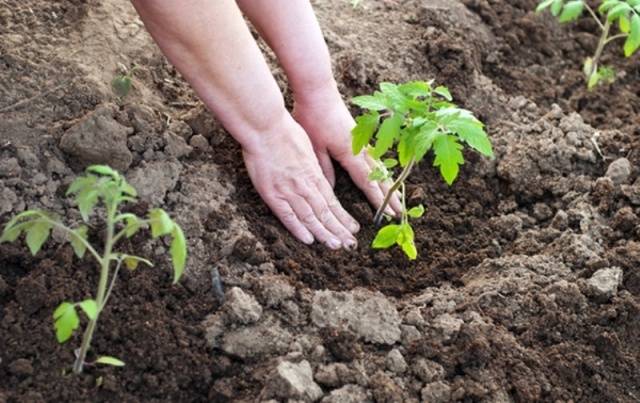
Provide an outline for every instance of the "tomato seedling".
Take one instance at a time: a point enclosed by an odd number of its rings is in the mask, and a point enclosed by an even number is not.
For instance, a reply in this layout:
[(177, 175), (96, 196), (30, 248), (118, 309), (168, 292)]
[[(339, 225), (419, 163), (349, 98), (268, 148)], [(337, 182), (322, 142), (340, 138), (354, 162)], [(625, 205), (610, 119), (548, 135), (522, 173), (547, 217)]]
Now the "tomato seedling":
[[(411, 260), (417, 257), (413, 230), (408, 219), (421, 217), (424, 213), (423, 205), (407, 208), (405, 183), (415, 165), (422, 161), (429, 151), (433, 150), (435, 156), (433, 165), (439, 168), (440, 174), (449, 186), (454, 182), (464, 161), (462, 151), (464, 143), (487, 157), (493, 157), (493, 150), (483, 125), (471, 112), (456, 106), (448, 89), (443, 86), (433, 87), (433, 82), (416, 81), (403, 84), (381, 83), (380, 90), (371, 95), (355, 97), (352, 102), (367, 112), (356, 118), (356, 125), (352, 132), (352, 146), (355, 156), (365, 150), (379, 163), (368, 178), (373, 181), (394, 181), (374, 217), (375, 226), (379, 226), (393, 194), (400, 190), (402, 210), (399, 224), (389, 224), (380, 229), (372, 244), (373, 249), (386, 248), (398, 245)], [(397, 158), (380, 159), (392, 149)], [(399, 166), (402, 172), (393, 180), (393, 169)], [(375, 137), (375, 146), (370, 144)]]
[(135, 66), (128, 70), (123, 66), (121, 64), (121, 69), (126, 73), (117, 75), (111, 82), (112, 90), (117, 97), (121, 98), (125, 98), (129, 93), (132, 87), (133, 83), (133, 75), (139, 68)]
[[(99, 317), (110, 297), (121, 266), (134, 270), (141, 263), (152, 267), (150, 260), (115, 251), (114, 248), (119, 240), (131, 237), (143, 228), (150, 228), (153, 239), (165, 236), (171, 236), (170, 254), (172, 259), (174, 284), (178, 281), (184, 271), (187, 255), (187, 247), (184, 235), (178, 224), (174, 222), (163, 209), (150, 209), (146, 220), (131, 213), (120, 213), (121, 203), (136, 201), (137, 192), (119, 173), (107, 166), (95, 165), (87, 168), (85, 174), (74, 180), (67, 190), (67, 195), (73, 194), (83, 221), (87, 223), (92, 212), (101, 201), (104, 208), (106, 230), (105, 234), (103, 253), (99, 253), (88, 241), (88, 225), (82, 224), (72, 228), (63, 224), (55, 214), (39, 210), (28, 210), (17, 215), (7, 223), (0, 238), (0, 242), (15, 242), (24, 232), (27, 246), (34, 256), (38, 253), (54, 228), (64, 232), (78, 258), (83, 258), (87, 251), (95, 258), (100, 267), (100, 274), (96, 297), (78, 302), (62, 302), (53, 313), (54, 326), (58, 342), (63, 343), (69, 340), (81, 323), (76, 309), (82, 310), (89, 320), (73, 367), (74, 373), (81, 373), (86, 363), (86, 357)], [(108, 356), (99, 356), (92, 364), (102, 364), (118, 366), (125, 365), (119, 359)]]
[[(612, 68), (600, 65), (601, 58), (605, 47), (610, 43), (620, 39), (624, 39), (623, 50), (625, 57), (631, 57), (640, 47), (640, 0), (601, 0), (597, 10), (600, 16), (596, 12), (585, 0), (541, 0), (535, 12), (541, 12), (547, 9), (562, 23), (572, 22), (581, 17), (585, 11), (595, 20), (601, 32), (599, 41), (593, 56), (586, 59), (583, 66), (583, 70), (589, 90), (601, 83), (612, 83), (615, 79), (615, 72)], [(612, 35), (612, 27), (617, 24), (619, 33)]]

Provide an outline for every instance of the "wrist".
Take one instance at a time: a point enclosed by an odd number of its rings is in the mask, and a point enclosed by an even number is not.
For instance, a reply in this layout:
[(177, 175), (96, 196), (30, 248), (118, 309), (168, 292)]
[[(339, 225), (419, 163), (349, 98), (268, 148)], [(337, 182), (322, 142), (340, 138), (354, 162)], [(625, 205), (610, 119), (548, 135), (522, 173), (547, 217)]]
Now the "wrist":
[(335, 104), (335, 102), (342, 102), (342, 98), (338, 90), (338, 87), (336, 82), (332, 75), (324, 75), (326, 76), (303, 80), (297, 83), (292, 83), (293, 96), (295, 104), (302, 105), (331, 104)]

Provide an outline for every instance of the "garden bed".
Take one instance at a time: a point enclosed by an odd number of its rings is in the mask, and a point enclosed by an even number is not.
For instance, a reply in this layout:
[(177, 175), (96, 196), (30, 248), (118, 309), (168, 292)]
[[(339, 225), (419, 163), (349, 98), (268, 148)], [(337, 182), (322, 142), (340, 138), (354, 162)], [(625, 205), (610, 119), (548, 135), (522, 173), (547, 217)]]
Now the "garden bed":
[[(191, 251), (184, 280), (172, 287), (165, 246), (135, 237), (124, 246), (160, 263), (154, 268), (123, 272), (99, 326), (92, 349), (117, 356), (128, 363), (124, 368), (94, 367), (77, 377), (68, 373), (79, 338), (58, 346), (51, 322), (51, 313), (62, 300), (80, 300), (92, 295), (99, 273), (89, 260), (79, 261), (56, 234), (34, 258), (21, 245), (0, 244), (0, 402), (87, 401), (343, 401), (594, 401), (637, 402), (640, 398), (640, 143), (640, 58), (624, 60), (612, 49), (604, 58), (624, 74), (613, 84), (588, 93), (580, 71), (581, 61), (598, 41), (589, 22), (560, 27), (551, 17), (534, 14), (536, 0), (368, 1), (355, 10), (344, 0), (313, 1), (332, 53), (336, 76), (345, 98), (370, 92), (382, 81), (400, 82), (431, 78), (450, 87), (455, 100), (487, 122), (497, 159), (488, 162), (469, 152), (458, 181), (449, 189), (426, 161), (407, 184), (412, 204), (423, 203), (428, 211), (415, 225), (419, 259), (410, 263), (399, 250), (375, 251), (368, 247), (375, 234), (370, 206), (344, 173), (339, 171), (336, 193), (345, 206), (362, 224), (357, 251), (333, 251), (296, 242), (270, 213), (252, 187), (241, 160), (239, 148), (196, 100), (193, 93), (155, 48), (128, 3), (105, 1), (10, 2), (0, 10), (0, 224), (24, 208), (40, 207), (78, 218), (64, 191), (91, 151), (86, 143), (102, 146), (141, 193), (140, 213), (151, 205), (164, 207), (183, 226)], [(123, 102), (115, 100), (108, 86), (120, 63), (140, 66), (131, 95)], [(227, 293), (224, 305), (213, 289), (211, 276), (217, 269)], [(283, 73), (272, 63), (284, 91)]]

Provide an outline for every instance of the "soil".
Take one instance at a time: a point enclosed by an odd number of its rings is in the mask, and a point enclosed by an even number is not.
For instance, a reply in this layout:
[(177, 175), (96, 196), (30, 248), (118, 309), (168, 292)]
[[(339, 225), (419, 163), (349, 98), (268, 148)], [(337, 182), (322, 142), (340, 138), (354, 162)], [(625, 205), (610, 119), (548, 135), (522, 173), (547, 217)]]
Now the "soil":
[[(132, 209), (140, 214), (158, 203), (178, 219), (189, 239), (190, 257), (186, 279), (172, 287), (165, 245), (139, 236), (122, 245), (157, 262), (157, 268), (122, 273), (95, 336), (92, 350), (124, 359), (125, 368), (89, 367), (81, 377), (68, 373), (80, 335), (58, 346), (51, 326), (51, 313), (62, 300), (79, 301), (93, 294), (98, 272), (88, 259), (79, 261), (56, 234), (34, 258), (19, 244), (0, 244), (0, 402), (81, 401), (327, 401), (423, 401), (514, 402), (547, 401), (640, 402), (640, 177), (640, 58), (623, 59), (612, 46), (603, 59), (620, 73), (615, 83), (587, 92), (580, 70), (581, 61), (594, 50), (597, 28), (587, 20), (563, 27), (547, 16), (535, 15), (536, 0), (389, 1), (369, 0), (355, 10), (346, 1), (318, 0), (313, 2), (332, 54), (335, 74), (345, 98), (372, 91), (379, 82), (432, 78), (450, 87), (455, 99), (487, 121), (497, 157), (491, 162), (469, 152), (456, 185), (447, 187), (427, 161), (414, 172), (409, 183), (410, 204), (424, 203), (428, 212), (415, 226), (419, 258), (411, 263), (397, 250), (373, 251), (368, 246), (375, 235), (371, 208), (343, 171), (338, 173), (336, 192), (346, 209), (363, 224), (357, 251), (330, 251), (320, 246), (303, 247), (283, 229), (250, 185), (237, 146), (197, 100), (188, 86), (156, 49), (128, 3), (60, 0), (42, 4), (30, 1), (0, 3), (0, 224), (26, 208), (47, 208), (77, 221), (78, 214), (63, 192), (81, 166), (76, 149), (60, 146), (62, 137), (80, 130), (95, 130), (125, 161), (125, 173), (143, 197)], [(115, 99), (108, 85), (120, 68), (137, 65), (132, 94), (124, 100)], [(278, 368), (288, 362), (304, 375), (298, 390)], [(283, 91), (290, 100), (284, 75), (262, 43)], [(212, 277), (219, 272), (224, 289), (241, 288), (224, 298)], [(327, 314), (321, 309), (335, 299), (344, 309)]]

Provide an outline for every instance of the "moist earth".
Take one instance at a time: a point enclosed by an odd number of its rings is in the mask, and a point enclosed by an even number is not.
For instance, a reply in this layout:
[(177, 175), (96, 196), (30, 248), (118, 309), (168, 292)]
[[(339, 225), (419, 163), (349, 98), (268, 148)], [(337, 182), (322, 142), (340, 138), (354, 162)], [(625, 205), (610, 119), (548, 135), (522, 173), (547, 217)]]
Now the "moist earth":
[[(4, 1), (0, 17), (0, 223), (26, 208), (46, 208), (76, 223), (80, 215), (63, 192), (87, 163), (109, 163), (118, 167), (139, 190), (140, 202), (128, 208), (140, 215), (151, 206), (162, 206), (182, 225), (190, 246), (188, 270), (182, 282), (172, 287), (166, 245), (138, 235), (120, 246), (157, 262), (156, 268), (122, 272), (100, 322), (92, 354), (112, 354), (127, 362), (124, 368), (90, 367), (79, 377), (69, 371), (80, 336), (58, 346), (51, 324), (51, 312), (63, 300), (79, 301), (92, 295), (98, 276), (94, 262), (77, 259), (56, 232), (35, 258), (20, 244), (0, 244), (0, 402), (91, 401), (155, 401), (498, 402), (561, 401), (640, 402), (640, 193), (639, 162), (640, 58), (623, 59), (612, 46), (603, 57), (619, 71), (616, 83), (587, 92), (580, 71), (581, 60), (594, 50), (597, 28), (588, 20), (561, 26), (548, 16), (534, 14), (536, 0), (368, 1), (354, 10), (347, 1), (319, 0), (313, 2), (331, 51), (336, 77), (345, 98), (372, 91), (379, 82), (432, 78), (450, 87), (456, 100), (486, 121), (497, 158), (488, 161), (468, 152), (459, 180), (448, 188), (426, 160), (409, 181), (410, 204), (424, 203), (428, 212), (415, 226), (419, 258), (411, 263), (397, 250), (373, 251), (368, 247), (375, 234), (371, 208), (343, 171), (339, 172), (336, 192), (346, 208), (363, 224), (357, 251), (330, 251), (319, 246), (303, 247), (293, 239), (270, 213), (250, 184), (236, 145), (157, 50), (128, 3), (60, 0), (43, 3), (31, 1)], [(109, 90), (111, 78), (136, 64), (132, 94), (119, 100)], [(290, 96), (284, 76), (270, 52), (262, 45), (288, 101)], [(99, 231), (90, 240), (100, 243)]]

